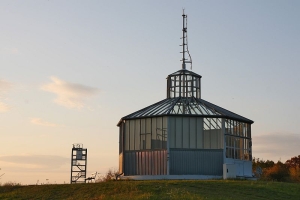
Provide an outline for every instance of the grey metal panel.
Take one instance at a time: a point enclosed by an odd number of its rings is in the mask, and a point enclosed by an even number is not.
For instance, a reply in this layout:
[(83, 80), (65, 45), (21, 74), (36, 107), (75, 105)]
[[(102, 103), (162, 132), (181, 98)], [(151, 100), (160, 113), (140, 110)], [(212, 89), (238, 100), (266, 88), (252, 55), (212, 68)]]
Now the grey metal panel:
[(125, 176), (132, 175), (166, 175), (167, 173), (166, 150), (157, 150), (153, 151), (125, 151), (124, 154), (125, 159), (124, 174)]
[(192, 118), (188, 119), (190, 120), (190, 139), (189, 137), (190, 141), (188, 142), (190, 142), (190, 146), (188, 147), (192, 148), (196, 148), (196, 118)]
[(218, 133), (216, 129), (214, 129), (210, 130), (211, 141), (210, 139), (210, 141), (212, 150), (213, 149), (218, 149), (218, 142), (219, 144), (218, 139), (218, 135), (217, 135)]
[(197, 118), (197, 124), (196, 122), (197, 128), (197, 149), (202, 149), (203, 147), (204, 136), (202, 135), (204, 135), (203, 132), (203, 118)]
[(146, 132), (145, 130), (146, 136), (145, 135), (146, 142), (146, 149), (151, 149), (152, 134), (151, 129), (151, 118), (147, 119), (146, 120)]
[(163, 129), (168, 127), (168, 117), (164, 116), (163, 119)]
[(131, 169), (132, 169), (130, 166), (130, 162), (126, 162), (127, 161), (129, 161), (130, 157), (130, 153), (125, 153), (124, 156), (125, 154), (125, 167), (124, 172), (126, 172), (126, 174), (131, 175), (132, 174), (130, 170)]
[(223, 149), (224, 147), (224, 135), (222, 134), (222, 130), (221, 128), (218, 132), (219, 141), (220, 143), (219, 144), (219, 148)]
[(182, 148), (182, 118), (180, 117), (176, 117), (175, 120), (176, 129), (175, 131), (176, 133), (175, 132), (176, 136), (176, 148)]
[(159, 130), (163, 129), (162, 122), (163, 122), (163, 118), (161, 117), (157, 117), (156, 120), (156, 128), (161, 129)]
[(140, 119), (136, 119), (134, 124), (135, 130), (134, 129), (135, 144), (135, 150), (140, 150), (140, 135), (141, 131), (140, 130), (141, 126), (140, 125), (141, 121)]
[(125, 122), (125, 126), (124, 141), (125, 145), (123, 146), (125, 146), (124, 150), (129, 150), (130, 149), (129, 145), (130, 143), (130, 139), (129, 135), (130, 131), (129, 126), (129, 121), (127, 122)]
[(141, 125), (140, 129), (141, 133), (146, 133), (146, 119), (144, 118), (145, 119), (141, 119)]
[(175, 121), (175, 117), (169, 117), (169, 123), (168, 127), (169, 125), (168, 132), (168, 138), (170, 146), (170, 148), (175, 148), (175, 141), (176, 137), (175, 134), (176, 130), (175, 125), (176, 127)]
[(170, 149), (170, 175), (223, 175), (223, 150), (205, 150), (175, 149)]
[(146, 131), (144, 132), (148, 133), (151, 133), (151, 118), (146, 118)]
[(204, 130), (203, 132), (204, 134), (203, 135), (204, 141), (203, 139), (204, 143), (204, 149), (210, 149), (211, 147), (210, 140), (211, 142), (211, 135), (209, 130)]
[(156, 129), (157, 127), (156, 122), (157, 118), (151, 118), (152, 122), (151, 123), (152, 127), (151, 125), (152, 139), (155, 140), (156, 140), (157, 134), (156, 133)]
[(128, 131), (129, 135), (130, 141), (129, 147), (130, 145), (130, 150), (135, 150), (134, 145), (135, 133), (134, 135), (135, 125), (134, 127), (135, 120), (129, 120), (129, 133)]
[(190, 136), (189, 137), (190, 133), (190, 129), (189, 126), (190, 126), (189, 122), (189, 118), (187, 117), (183, 117), (182, 120), (182, 132), (183, 130), (182, 137), (182, 141), (183, 139), (182, 144), (183, 146), (181, 147), (186, 148), (190, 148), (189, 144)]

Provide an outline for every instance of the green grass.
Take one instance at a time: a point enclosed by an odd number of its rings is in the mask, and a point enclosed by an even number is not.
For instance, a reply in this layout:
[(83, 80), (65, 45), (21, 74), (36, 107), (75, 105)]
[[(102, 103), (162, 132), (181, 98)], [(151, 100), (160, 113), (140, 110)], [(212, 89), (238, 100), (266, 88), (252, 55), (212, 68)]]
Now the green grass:
[(0, 186), (0, 199), (23, 199), (46, 199), (66, 199), (70, 200), (74, 199), (127, 199), (131, 200), (136, 199), (246, 199), (274, 199), (295, 199), (300, 200), (300, 183), (294, 183), (271, 182), (259, 181), (231, 180), (207, 180), (203, 181), (199, 180), (158, 180), (156, 181), (112, 181), (99, 183), (79, 184), (50, 185), (28, 186)]

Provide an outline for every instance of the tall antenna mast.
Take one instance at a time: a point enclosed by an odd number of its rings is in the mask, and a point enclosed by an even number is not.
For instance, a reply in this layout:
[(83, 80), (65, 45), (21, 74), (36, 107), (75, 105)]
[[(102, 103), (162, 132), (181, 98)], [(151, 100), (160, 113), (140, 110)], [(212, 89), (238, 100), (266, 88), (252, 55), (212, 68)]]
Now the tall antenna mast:
[[(179, 53), (182, 53), (182, 69), (186, 70), (186, 63), (190, 63), (191, 65), (191, 70), (192, 68), (192, 61), (188, 48), (187, 30), (187, 15), (185, 15), (184, 10), (183, 8), (183, 15), (182, 13), (183, 20), (183, 24), (182, 35), (183, 33), (181, 40), (182, 38), (182, 45), (179, 46), (182, 46), (182, 52)], [(186, 53), (188, 53), (189, 59), (186, 59), (185, 54)]]

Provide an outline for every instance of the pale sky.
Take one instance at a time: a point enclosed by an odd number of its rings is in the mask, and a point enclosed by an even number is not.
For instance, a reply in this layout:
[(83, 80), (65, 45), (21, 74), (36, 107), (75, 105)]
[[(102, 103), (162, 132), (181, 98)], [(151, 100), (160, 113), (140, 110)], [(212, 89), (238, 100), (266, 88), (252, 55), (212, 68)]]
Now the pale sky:
[(300, 109), (300, 22), (300, 1), (253, 0), (205, 1), (160, 1), (156, 0), (142, 1), (138, 0), (124, 1), (79, 1), (55, 0), (25, 1), (1, 0), (0, 5), (0, 130), (1, 137), (0, 152), (0, 175), (5, 173), (0, 180), (1, 184), (9, 181), (25, 184), (45, 183), (47, 178), (52, 183), (70, 183), (70, 164), (72, 143), (82, 143), (88, 150), (88, 175), (96, 171), (103, 174), (110, 168), (118, 169), (118, 129), (116, 125), (121, 117), (166, 98), (166, 76), (181, 68), (180, 41), (182, 25), (182, 7), (188, 16), (188, 30), (189, 48), (193, 61), (193, 71), (202, 75), (202, 98), (208, 101), (252, 120), (253, 156), (263, 159), (279, 160), (283, 161), (300, 154), (300, 133), (299, 129)]

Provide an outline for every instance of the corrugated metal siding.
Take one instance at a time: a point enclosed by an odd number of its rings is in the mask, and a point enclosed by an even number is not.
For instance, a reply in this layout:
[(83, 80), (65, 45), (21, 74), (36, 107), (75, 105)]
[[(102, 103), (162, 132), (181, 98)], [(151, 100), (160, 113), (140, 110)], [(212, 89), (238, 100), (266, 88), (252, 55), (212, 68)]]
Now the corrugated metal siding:
[(170, 149), (170, 175), (223, 175), (223, 150), (200, 150), (180, 149)]
[(125, 176), (132, 175), (166, 175), (167, 173), (167, 167), (166, 150), (156, 150), (154, 151), (125, 151), (124, 155), (125, 159), (124, 174)]

